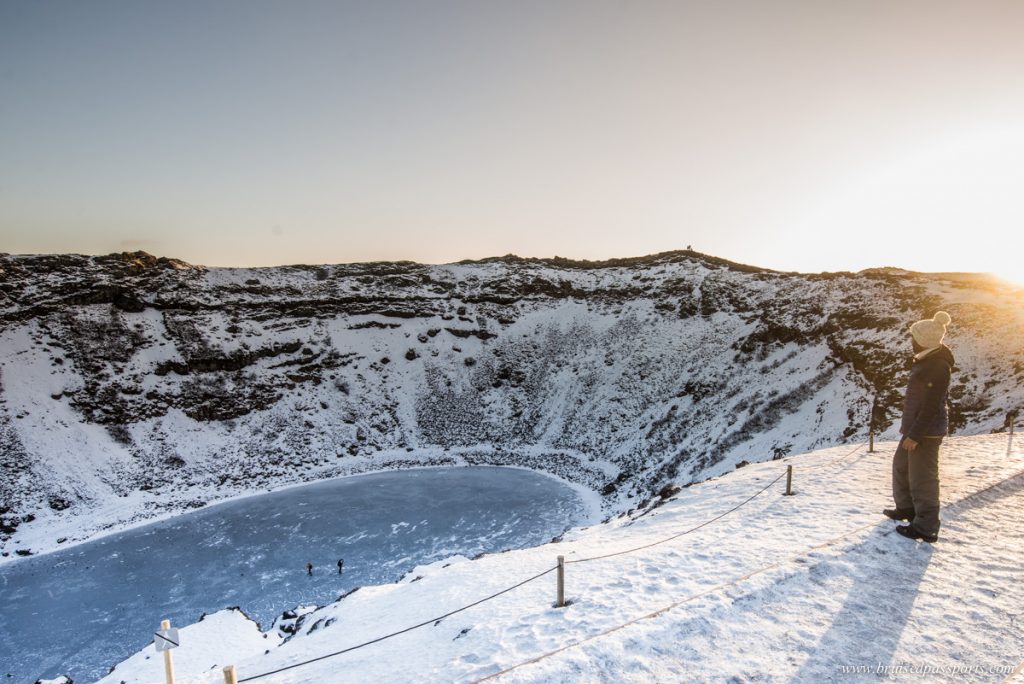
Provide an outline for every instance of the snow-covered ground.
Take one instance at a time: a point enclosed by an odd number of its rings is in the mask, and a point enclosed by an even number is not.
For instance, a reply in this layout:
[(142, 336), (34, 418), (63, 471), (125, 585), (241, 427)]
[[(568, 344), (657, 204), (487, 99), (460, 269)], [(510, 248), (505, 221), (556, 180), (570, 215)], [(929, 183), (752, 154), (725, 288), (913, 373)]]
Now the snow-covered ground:
[[(663, 505), (568, 533), (562, 542), (470, 560), (457, 558), (418, 568), (400, 583), (365, 588), (302, 617), (295, 636), (281, 641), (276, 632), (261, 638), (253, 624), (237, 613), (216, 616), (182, 630), (182, 646), (173, 653), (180, 682), (221, 682), (221, 667), (234, 663), (240, 680), (273, 683), (352, 681), (587, 681), (815, 682), (850, 681), (1004, 682), (1024, 658), (1024, 449), (1020, 439), (1009, 452), (1005, 434), (948, 438), (941, 453), (943, 528), (937, 545), (911, 541), (893, 533), (895, 524), (878, 513), (889, 504), (891, 442), (878, 444), (875, 454), (845, 446), (748, 466), (685, 489)], [(117, 667), (103, 682), (161, 682), (163, 663), (151, 646)], [(437, 622), (429, 620), (551, 569), (560, 554), (566, 558), (566, 608), (555, 608), (555, 572)], [(425, 621), (427, 625), (335, 657), (321, 657)], [(794, 497), (783, 496), (785, 465), (794, 466)], [(582, 560), (640, 546), (647, 548), (597, 560)], [(693, 529), (749, 499), (748, 503), (709, 525)], [(265, 678), (258, 675), (320, 658)]]

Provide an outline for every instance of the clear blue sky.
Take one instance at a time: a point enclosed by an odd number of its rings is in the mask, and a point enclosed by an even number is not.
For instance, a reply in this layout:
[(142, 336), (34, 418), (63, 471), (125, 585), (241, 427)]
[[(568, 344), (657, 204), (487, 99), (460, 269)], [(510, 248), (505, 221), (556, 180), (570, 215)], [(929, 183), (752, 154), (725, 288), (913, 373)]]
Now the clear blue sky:
[(1024, 207), (1024, 3), (923, 1), (541, 2), (77, 1), (4, 1), (0, 10), (0, 251), (103, 253), (135, 248), (215, 266), (395, 259), (441, 262), (509, 253), (590, 258), (636, 255), (686, 247), (768, 267), (812, 271), (895, 265), (926, 270), (989, 270), (1024, 278), (1020, 236)]

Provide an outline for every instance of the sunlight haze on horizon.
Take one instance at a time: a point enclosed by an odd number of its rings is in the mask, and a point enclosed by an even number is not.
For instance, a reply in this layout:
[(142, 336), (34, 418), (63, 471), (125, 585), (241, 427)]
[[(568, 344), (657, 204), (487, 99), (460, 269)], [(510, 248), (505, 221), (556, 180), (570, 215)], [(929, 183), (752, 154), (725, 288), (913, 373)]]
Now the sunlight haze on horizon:
[(1024, 285), (1024, 2), (609, 2), (270, 2), (264, 1), (100, 2), (7, 2), (0, 4), (0, 253), (99, 253), (140, 250), (206, 265), (240, 266), (392, 260), (440, 263), (502, 255), (604, 259), (686, 249), (777, 270), (815, 272), (894, 266), (916, 270), (991, 272)]

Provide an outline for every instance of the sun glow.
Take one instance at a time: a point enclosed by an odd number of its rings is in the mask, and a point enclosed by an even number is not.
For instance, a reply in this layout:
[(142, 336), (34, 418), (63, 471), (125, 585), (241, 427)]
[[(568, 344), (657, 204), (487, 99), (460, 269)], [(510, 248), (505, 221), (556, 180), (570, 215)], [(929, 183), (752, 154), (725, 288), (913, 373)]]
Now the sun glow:
[(920, 271), (949, 271), (989, 273), (1014, 284), (1024, 286), (1024, 195), (1019, 191), (1024, 185), (1024, 127), (984, 126), (954, 135), (943, 135), (916, 150), (876, 164), (851, 178), (815, 203), (801, 221), (800, 230), (810, 237), (826, 233), (844, 237), (843, 253), (866, 264), (893, 264)]
[(1024, 288), (1024, 265), (1019, 265), (1016, 269), (1000, 271), (996, 271), (991, 274), (996, 277), (1016, 287)]

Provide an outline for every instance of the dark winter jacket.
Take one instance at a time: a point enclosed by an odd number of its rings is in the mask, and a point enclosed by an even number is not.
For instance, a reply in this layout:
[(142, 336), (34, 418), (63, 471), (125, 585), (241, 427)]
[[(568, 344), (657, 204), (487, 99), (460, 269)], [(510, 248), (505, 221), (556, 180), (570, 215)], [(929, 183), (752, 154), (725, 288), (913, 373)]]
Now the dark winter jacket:
[(913, 364), (911, 370), (905, 397), (904, 409), (900, 431), (903, 435), (919, 442), (926, 437), (944, 437), (948, 430), (948, 398), (951, 373), (955, 363), (952, 353), (946, 346), (942, 345)]

